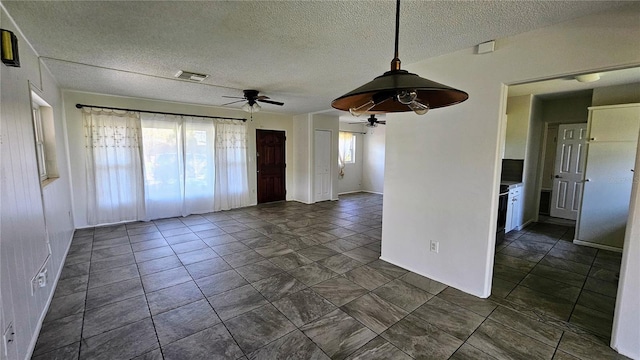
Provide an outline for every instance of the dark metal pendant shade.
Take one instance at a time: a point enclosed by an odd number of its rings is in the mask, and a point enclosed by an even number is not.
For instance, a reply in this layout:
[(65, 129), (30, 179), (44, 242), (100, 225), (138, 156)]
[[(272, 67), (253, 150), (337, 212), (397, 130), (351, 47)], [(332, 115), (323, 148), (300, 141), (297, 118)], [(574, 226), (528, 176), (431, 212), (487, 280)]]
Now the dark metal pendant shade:
[(354, 115), (413, 111), (418, 114), (423, 115), (430, 109), (444, 107), (460, 103), (468, 99), (468, 93), (424, 78), (400, 68), (400, 60), (398, 54), (399, 30), (400, 0), (397, 0), (396, 9), (395, 50), (395, 56), (391, 63), (391, 70), (358, 88), (332, 101), (332, 107), (340, 110), (349, 111)]
[(463, 102), (468, 99), (468, 93), (421, 77), (405, 70), (393, 70), (387, 72), (362, 86), (332, 101), (332, 107), (347, 111), (351, 108), (357, 107), (371, 100), (377, 104), (367, 112), (369, 113), (379, 113), (412, 111), (408, 106), (392, 98), (402, 91), (416, 91), (417, 95), (416, 100), (424, 104), (428, 104), (430, 109), (448, 106)]

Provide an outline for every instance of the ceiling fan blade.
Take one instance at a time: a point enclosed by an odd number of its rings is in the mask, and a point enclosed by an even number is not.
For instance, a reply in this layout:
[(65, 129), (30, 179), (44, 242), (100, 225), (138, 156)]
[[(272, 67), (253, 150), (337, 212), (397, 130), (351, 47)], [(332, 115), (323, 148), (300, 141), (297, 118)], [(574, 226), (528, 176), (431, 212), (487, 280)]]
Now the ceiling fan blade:
[(352, 122), (347, 124), (358, 124), (362, 125), (363, 124), (367, 124), (367, 122)]
[(220, 97), (226, 98), (241, 99), (245, 99), (244, 97), (228, 96), (222, 96)]
[(263, 100), (270, 99), (269, 97), (262, 95), (255, 98), (257, 100)]
[(275, 105), (282, 106), (285, 104), (282, 102), (273, 101), (269, 100), (261, 99), (257, 99), (257, 101), (258, 101)]
[(218, 106), (225, 106), (233, 104), (243, 102), (247, 100), (244, 99), (240, 100), (234, 101), (220, 105)]
[(386, 125), (386, 121), (384, 120), (380, 121), (377, 121), (378, 124)]

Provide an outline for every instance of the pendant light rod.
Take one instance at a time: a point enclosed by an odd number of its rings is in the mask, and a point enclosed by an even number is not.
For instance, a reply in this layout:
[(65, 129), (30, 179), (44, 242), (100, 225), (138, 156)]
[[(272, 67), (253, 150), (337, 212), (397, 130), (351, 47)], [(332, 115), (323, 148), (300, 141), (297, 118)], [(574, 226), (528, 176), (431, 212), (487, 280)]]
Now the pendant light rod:
[(394, 58), (391, 62), (391, 70), (400, 70), (400, 64), (401, 62), (399, 58), (399, 34), (400, 12), (400, 0), (397, 0), (396, 7), (396, 13), (395, 36), (395, 47)]

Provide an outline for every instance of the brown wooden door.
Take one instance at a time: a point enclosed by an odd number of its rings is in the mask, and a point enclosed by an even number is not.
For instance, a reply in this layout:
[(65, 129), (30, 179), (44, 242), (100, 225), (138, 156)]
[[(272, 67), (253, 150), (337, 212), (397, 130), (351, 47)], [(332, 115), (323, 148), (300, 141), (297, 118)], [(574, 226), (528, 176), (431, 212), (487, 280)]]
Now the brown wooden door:
[(285, 156), (285, 131), (263, 130), (258, 129), (256, 135), (257, 163), (257, 197), (258, 203), (262, 203), (285, 200), (286, 198), (285, 173), (286, 169)]

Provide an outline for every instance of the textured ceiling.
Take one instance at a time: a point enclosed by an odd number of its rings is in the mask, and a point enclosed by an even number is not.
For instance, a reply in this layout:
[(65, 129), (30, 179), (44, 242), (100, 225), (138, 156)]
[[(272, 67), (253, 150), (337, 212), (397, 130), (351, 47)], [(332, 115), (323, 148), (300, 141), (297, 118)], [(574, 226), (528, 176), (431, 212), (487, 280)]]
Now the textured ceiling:
[[(242, 89), (257, 89), (274, 100), (286, 102), (282, 108), (264, 103), (263, 110), (296, 114), (329, 109), (331, 100), (387, 71), (393, 54), (394, 1), (64, 1), (1, 1), (63, 88), (102, 93), (218, 106), (228, 101), (221, 95), (240, 96)], [(628, 2), (592, 1), (403, 1), (401, 15), (400, 58), (406, 64), (469, 47), (485, 41), (508, 36), (623, 5)], [(212, 75), (202, 83), (192, 83), (172, 78), (179, 69)]]

